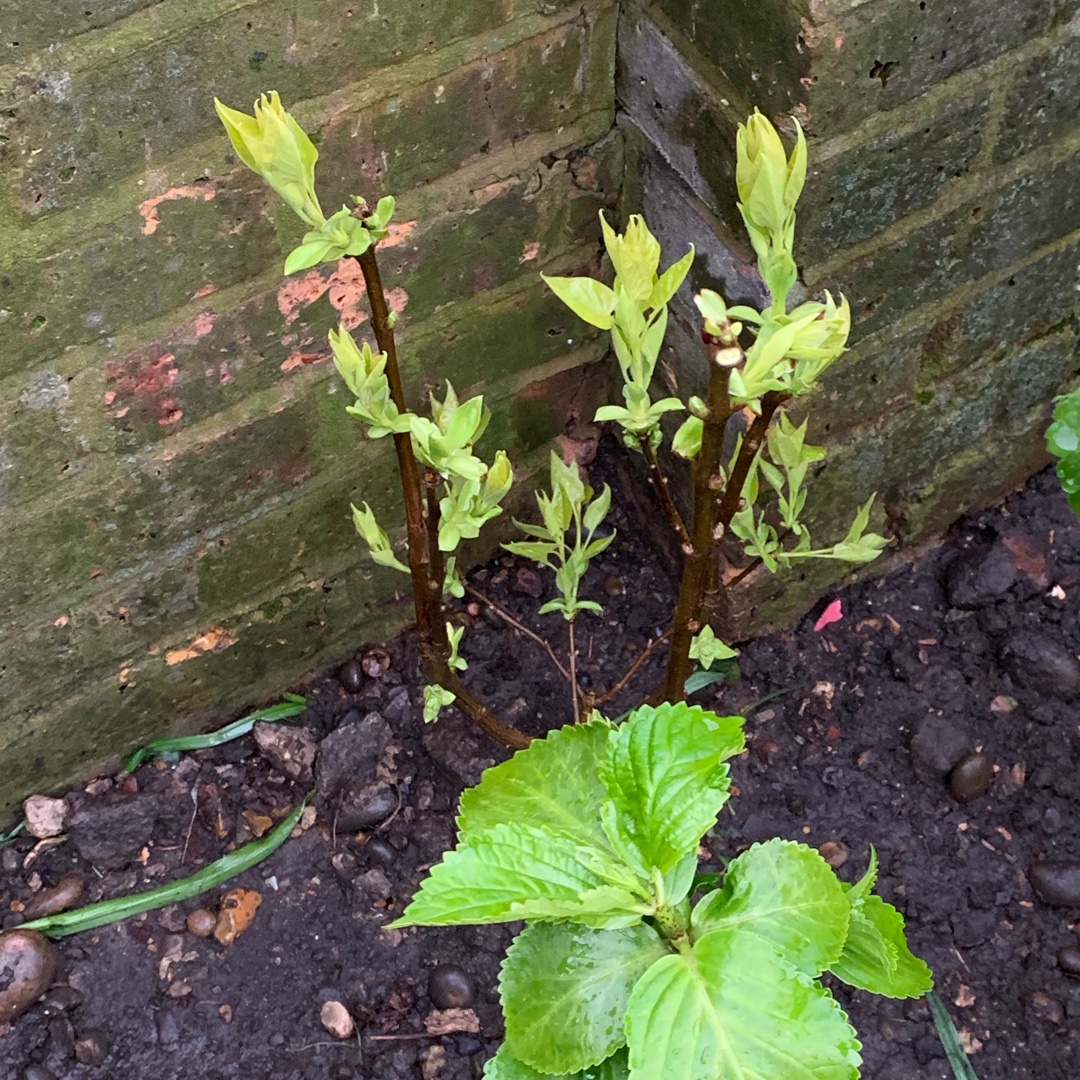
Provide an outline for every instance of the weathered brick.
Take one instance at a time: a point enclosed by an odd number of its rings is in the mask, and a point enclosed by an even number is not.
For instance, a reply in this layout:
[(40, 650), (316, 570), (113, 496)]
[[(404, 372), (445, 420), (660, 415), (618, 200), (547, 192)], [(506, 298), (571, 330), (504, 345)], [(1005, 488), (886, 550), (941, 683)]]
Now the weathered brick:
[(812, 26), (809, 22), (804, 32), (812, 51), (807, 98), (812, 131), (826, 134), (849, 128), (875, 113), (889, 111), (922, 95), (954, 75), (993, 60), (1050, 28), (1059, 14), (1057, 0), (1027, 0), (1023, 3), (996, 5), (977, 0), (894, 0), (890, 3), (869, 4)]
[(0, 255), (0, 324), (0, 377), (53, 358), (74, 345), (107, 341), (124, 328), (182, 307), (201, 291), (222, 289), (244, 280), (279, 256), (273, 228), (265, 213), (271, 197), (244, 177), (228, 176), (220, 181), (178, 186), (143, 203), (141, 215), (134, 206), (118, 220), (87, 235), (62, 233), (56, 237), (58, 251), (30, 258), (18, 251)]
[(989, 192), (840, 270), (829, 273), (828, 280), (818, 281), (818, 272), (813, 267), (808, 271), (813, 287), (837, 287), (850, 297), (853, 315), (853, 341), (941, 297), (960, 284), (991, 272), (1080, 228), (1080, 187), (1074, 182), (1080, 159), (1078, 152), (1052, 166), (1029, 173), (1005, 187)]
[(0, 55), (5, 63), (17, 61), (33, 50), (49, 45), (54, 46), (80, 34), (107, 26), (132, 13), (152, 7), (163, 0), (92, 0), (56, 0), (50, 3), (34, 3), (12, 4), (5, 11), (4, 37), (0, 44)]
[[(379, 17), (377, 34), (366, 18), (342, 18), (337, 0), (314, 0), (298, 18), (291, 0), (268, 0), (128, 52), (119, 39), (113, 52), (87, 58), (61, 52), (40, 62), (41, 72), (19, 75), (0, 95), (6, 139), (0, 154), (28, 212), (36, 214), (71, 205), (80, 197), (220, 130), (212, 98), (246, 106), (269, 86), (290, 103), (316, 97), (370, 74), (387, 61), (502, 24), (504, 14), (498, 5), (394, 3)], [(564, 87), (565, 98), (547, 94), (552, 81), (517, 94), (526, 116), (519, 118), (512, 104), (483, 101), (483, 77), (451, 70), (445, 78), (450, 101), (481, 115), (457, 115), (454, 123), (434, 122), (425, 133), (424, 153), (404, 152), (401, 121), (412, 112), (406, 103), (378, 121), (389, 141), (378, 148), (399, 157), (401, 172), (429, 177), (449, 167), (455, 149), (476, 153), (486, 138), (494, 144), (533, 124), (566, 122), (583, 90), (590, 90), (603, 73), (581, 71), (582, 87)], [(509, 65), (536, 78), (542, 69), (518, 56), (492, 55), (493, 67), (506, 75)], [(585, 57), (587, 28), (562, 22), (569, 49)], [(562, 74), (567, 50), (555, 47), (550, 72)], [(477, 125), (487, 123), (487, 133), (476, 142)], [(248, 63), (254, 53), (267, 53), (257, 64)]]
[(1056, 45), (1046, 54), (1034, 57), (1014, 75), (994, 156), (996, 161), (1004, 161), (1062, 137), (1080, 124), (1080, 26), (1075, 33)]
[(956, 179), (966, 176), (982, 146), (989, 101), (988, 93), (978, 92), (972, 96), (944, 102), (934, 115), (854, 146), (810, 168), (803, 198), (799, 204), (798, 261), (815, 262), (838, 250), (867, 240), (911, 213), (933, 203)]

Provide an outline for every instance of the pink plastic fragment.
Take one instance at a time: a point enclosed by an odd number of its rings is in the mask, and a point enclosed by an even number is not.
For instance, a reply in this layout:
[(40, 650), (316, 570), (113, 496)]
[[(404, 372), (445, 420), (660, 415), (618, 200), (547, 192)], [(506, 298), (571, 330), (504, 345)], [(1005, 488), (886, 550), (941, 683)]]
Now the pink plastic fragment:
[(842, 603), (840, 599), (836, 599), (829, 604), (813, 626), (816, 633), (831, 624), (839, 621), (843, 618)]

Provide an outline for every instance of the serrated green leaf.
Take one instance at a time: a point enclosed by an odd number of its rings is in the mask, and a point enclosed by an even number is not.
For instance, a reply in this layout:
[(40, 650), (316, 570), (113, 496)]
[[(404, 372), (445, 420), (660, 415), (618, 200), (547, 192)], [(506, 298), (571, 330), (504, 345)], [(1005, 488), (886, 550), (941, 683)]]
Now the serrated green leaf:
[(743, 749), (742, 717), (719, 717), (696, 706), (681, 703), (639, 707), (612, 737), (608, 759), (600, 770), (611, 801), (601, 809), (604, 829), (615, 848), (629, 864), (648, 877), (655, 868), (664, 874), (695, 847), (701, 837), (714, 823), (729, 794), (728, 767), (722, 763)]
[(814, 978), (840, 957), (847, 935), (850, 907), (840, 882), (820, 854), (808, 846), (778, 839), (753, 845), (728, 865), (722, 888), (707, 895), (694, 909), (692, 920), (695, 935), (702, 936), (721, 929), (738, 940), (746, 939), (768, 943), (799, 971)]
[(876, 895), (870, 894), (859, 901), (852, 911), (851, 929), (842, 954), (829, 968), (843, 982), (880, 995), (895, 998), (919, 998), (933, 989), (933, 977), (928, 965), (910, 952), (904, 932), (904, 920), (899, 911)]
[(643, 924), (614, 930), (600, 930), (564, 923), (528, 925), (510, 948), (503, 963), (499, 983), (506, 1025), (506, 1042), (513, 1056), (538, 1070), (560, 1074), (600, 1064), (624, 1044), (623, 1019), (634, 983), (669, 950), (655, 930)]
[(501, 824), (474, 836), (449, 853), (432, 870), (395, 926), (476, 924), (547, 918), (583, 918), (592, 925), (603, 924), (607, 918), (635, 920), (650, 910), (625, 887), (628, 872), (599, 851), (524, 823)]
[(459, 840), (463, 842), (502, 823), (525, 822), (556, 835), (562, 835), (584, 845), (611, 850), (599, 822), (599, 807), (608, 797), (599, 775), (600, 762), (606, 758), (608, 743), (614, 729), (604, 722), (563, 726), (514, 754), (510, 759), (485, 771), (479, 784), (462, 793), (457, 821)]
[(486, 1061), (483, 1076), (485, 1080), (628, 1080), (629, 1072), (625, 1051), (620, 1051), (607, 1061), (579, 1072), (562, 1076), (557, 1078), (551, 1074), (540, 1073), (523, 1063), (514, 1059), (507, 1046), (503, 1044), (495, 1056)]
[(590, 277), (552, 277), (541, 275), (547, 285), (565, 305), (586, 322), (603, 330), (608, 330), (612, 327), (616, 298), (612, 288)]
[(634, 987), (624, 1020), (629, 1044), (631, 1080), (858, 1080), (859, 1043), (841, 1008), (823, 987), (790, 966), (766, 940), (720, 930), (699, 939), (689, 954), (670, 955), (656, 962)]

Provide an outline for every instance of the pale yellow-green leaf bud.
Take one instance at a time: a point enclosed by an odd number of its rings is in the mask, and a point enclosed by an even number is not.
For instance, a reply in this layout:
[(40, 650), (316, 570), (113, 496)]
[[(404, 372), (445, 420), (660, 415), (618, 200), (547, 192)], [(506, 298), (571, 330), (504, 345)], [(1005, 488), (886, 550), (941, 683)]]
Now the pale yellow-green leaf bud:
[(805, 138), (800, 125), (796, 120), (797, 136), (796, 146), (789, 159), (774, 125), (757, 109), (746, 123), (739, 126), (737, 137), (737, 165), (736, 180), (740, 201), (751, 228), (756, 226), (770, 234), (773, 244), (783, 245), (788, 223), (805, 183), (807, 160)]
[(824, 361), (830, 362), (840, 356), (845, 349), (851, 326), (850, 308), (847, 299), (842, 296), (838, 305), (830, 294), (826, 293), (827, 300), (817, 318), (803, 325), (799, 330), (787, 354), (794, 360)]
[(605, 243), (619, 282), (628, 296), (639, 304), (643, 304), (649, 300), (656, 282), (661, 252), (661, 246), (649, 229), (640, 215), (631, 215), (625, 233), (620, 236), (608, 225), (602, 211), (600, 215)]
[(215, 108), (241, 161), (262, 177), (309, 226), (317, 229), (325, 220), (315, 190), (314, 166), (319, 155), (313, 143), (296, 121), (283, 107), (275, 90), (263, 95), (254, 105), (254, 115), (250, 116), (226, 106), (215, 98)]

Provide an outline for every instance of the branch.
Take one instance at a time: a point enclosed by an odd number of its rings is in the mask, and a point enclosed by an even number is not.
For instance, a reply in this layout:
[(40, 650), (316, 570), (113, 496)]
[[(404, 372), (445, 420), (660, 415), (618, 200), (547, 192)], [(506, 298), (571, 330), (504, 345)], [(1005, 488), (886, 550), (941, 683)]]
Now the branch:
[(570, 682), (571, 676), (547, 641), (523, 624), (496, 602), (473, 586), (466, 584), (465, 591), (486, 605), (512, 627), (520, 633), (531, 639), (545, 651), (563, 678)]
[(691, 543), (690, 536), (683, 520), (670, 494), (668, 481), (660, 468), (649, 437), (639, 435), (638, 440), (642, 453), (648, 465), (652, 485), (683, 547), (689, 547)]
[(585, 694), (586, 712), (609, 701), (620, 693), (626, 687), (641, 668), (649, 659), (656, 649), (668, 641), (673, 630), (669, 628), (663, 635), (650, 641), (643, 651), (639, 654), (619, 682), (600, 695)]
[(573, 722), (576, 724), (581, 722), (581, 715), (577, 677), (576, 652), (574, 625), (572, 617), (568, 622), (569, 652), (570, 686), (572, 701)]

